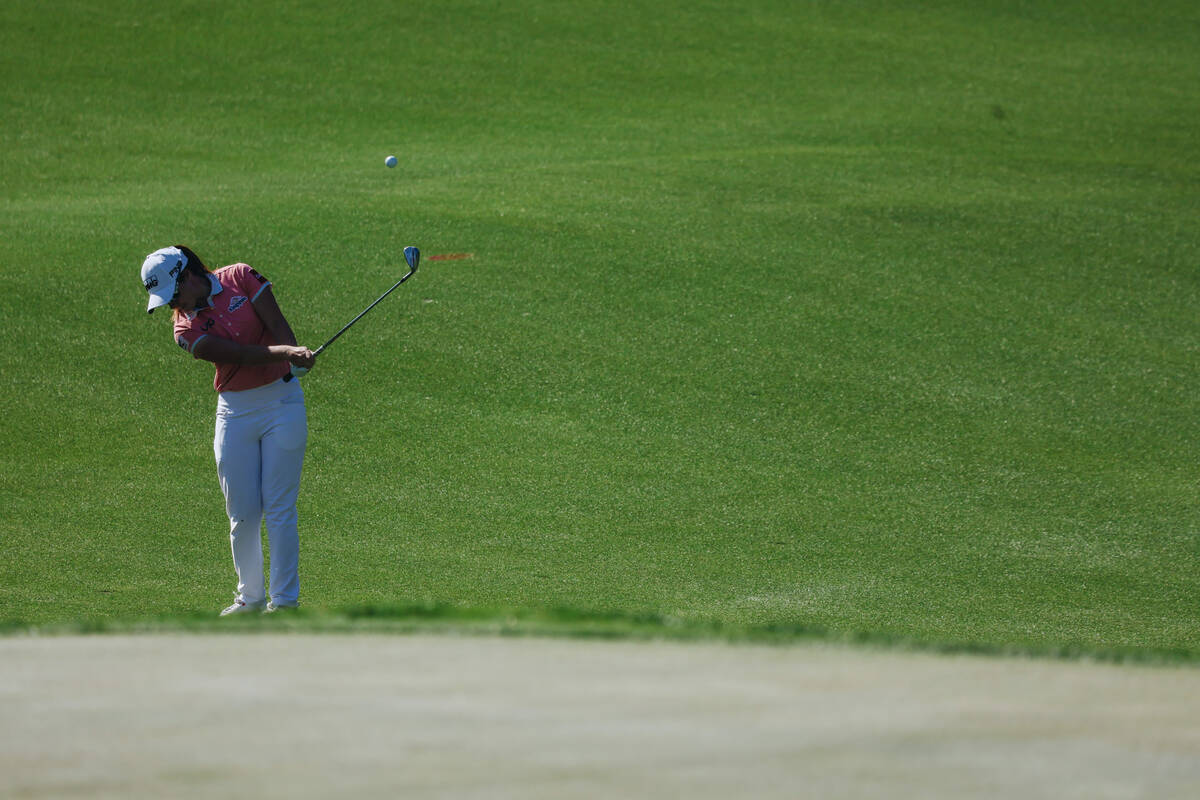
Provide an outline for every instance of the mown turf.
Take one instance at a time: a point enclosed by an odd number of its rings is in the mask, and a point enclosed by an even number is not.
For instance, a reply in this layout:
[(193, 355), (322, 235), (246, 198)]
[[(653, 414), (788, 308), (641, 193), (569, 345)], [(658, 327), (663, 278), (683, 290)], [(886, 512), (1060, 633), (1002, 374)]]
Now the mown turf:
[[(150, 249), (181, 241), (215, 264), (247, 261), (268, 275), (300, 338), (315, 346), (398, 278), (400, 246), (419, 243), (427, 258), (420, 274), (332, 349), (306, 382), (311, 434), (301, 506), (304, 602), (314, 608), (415, 607), (557, 609), (724, 626), (1092, 652), (1138, 649), (1200, 655), (1200, 486), (1197, 479), (1200, 264), (1200, 11), (1183, 2), (1134, 11), (1119, 3), (751, 3), (357, 3), (353, 12), (316, 3), (7, 3), (0, 11), (0, 213), (0, 309), (9, 335), (0, 351), (0, 502), (0, 621), (36, 625), (216, 611), (234, 586), (220, 498), (211, 461), (211, 370), (172, 346), (167, 320), (145, 315), (136, 267)], [(428, 256), (461, 251), (473, 259), (435, 263)]]

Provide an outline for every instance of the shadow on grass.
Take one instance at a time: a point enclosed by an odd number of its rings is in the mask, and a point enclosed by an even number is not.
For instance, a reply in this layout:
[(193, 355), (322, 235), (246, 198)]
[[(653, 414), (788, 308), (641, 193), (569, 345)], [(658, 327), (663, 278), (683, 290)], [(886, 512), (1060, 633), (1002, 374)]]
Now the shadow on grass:
[(1068, 643), (1056, 646), (1033, 644), (927, 640), (885, 631), (843, 631), (799, 623), (741, 625), (649, 614), (563, 608), (525, 609), (466, 607), (443, 604), (378, 605), (333, 609), (311, 608), (284, 610), (271, 614), (245, 614), (222, 618), (209, 613), (180, 614), (143, 618), (93, 618), (36, 626), (19, 621), (0, 621), (0, 636), (190, 633), (254, 634), (258, 633), (335, 634), (439, 634), (550, 637), (606, 640), (699, 641), (773, 645), (824, 643), (947, 654), (1045, 658), (1120, 663), (1179, 665), (1200, 663), (1200, 652), (1181, 648), (1111, 648)]

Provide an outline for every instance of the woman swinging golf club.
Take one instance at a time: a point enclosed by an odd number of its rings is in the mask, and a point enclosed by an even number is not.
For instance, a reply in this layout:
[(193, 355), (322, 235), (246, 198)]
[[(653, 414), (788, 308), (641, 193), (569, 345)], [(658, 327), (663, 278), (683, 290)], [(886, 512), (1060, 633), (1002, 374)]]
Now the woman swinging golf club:
[[(219, 481), (226, 501), (233, 560), (238, 579), (235, 603), (221, 611), (222, 615), (295, 607), (299, 600), (297, 500), (308, 429), (301, 382), (282, 380), (293, 366), (311, 369), (316, 358), (310, 349), (299, 346), (274, 297), (270, 282), (247, 264), (237, 263), (211, 272), (189, 248), (178, 245), (157, 250), (145, 259), (140, 274), (149, 295), (148, 312), (164, 305), (174, 309), (174, 338), (191, 356), (215, 363), (214, 387), (218, 394), (214, 447)], [(265, 517), (270, 548), (269, 597), (264, 584), (261, 526)]]

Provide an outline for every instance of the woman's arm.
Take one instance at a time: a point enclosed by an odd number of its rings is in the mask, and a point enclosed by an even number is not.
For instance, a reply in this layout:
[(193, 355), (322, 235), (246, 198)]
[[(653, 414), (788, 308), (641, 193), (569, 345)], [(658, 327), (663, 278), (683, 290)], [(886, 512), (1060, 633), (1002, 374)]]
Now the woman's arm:
[(270, 286), (266, 286), (251, 304), (273, 339), (279, 344), (296, 346), (297, 342), (293, 332), (277, 303)]
[(308, 348), (297, 346), (295, 336), (280, 309), (268, 285), (251, 304), (271, 336), (279, 344), (268, 346), (243, 344), (217, 336), (207, 335), (197, 341), (192, 352), (195, 357), (213, 362), (245, 364), (263, 364), (281, 362), (288, 362), (293, 365), (311, 369), (316, 358)]
[(197, 342), (193, 350), (195, 357), (213, 362), (245, 364), (263, 364), (281, 362), (288, 362), (295, 366), (311, 368), (314, 362), (313, 354), (306, 348), (293, 345), (276, 345), (268, 346), (240, 344), (231, 340), (212, 335), (206, 335)]

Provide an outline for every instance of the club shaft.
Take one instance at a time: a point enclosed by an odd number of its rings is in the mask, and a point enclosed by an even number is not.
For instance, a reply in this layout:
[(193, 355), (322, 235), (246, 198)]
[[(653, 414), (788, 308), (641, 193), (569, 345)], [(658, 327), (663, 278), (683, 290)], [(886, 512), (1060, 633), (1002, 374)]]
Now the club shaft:
[(415, 269), (411, 270), (396, 283), (347, 324), (314, 352), (314, 356), (318, 355), (334, 342), (338, 338), (364, 316), (374, 307), (415, 273)]

